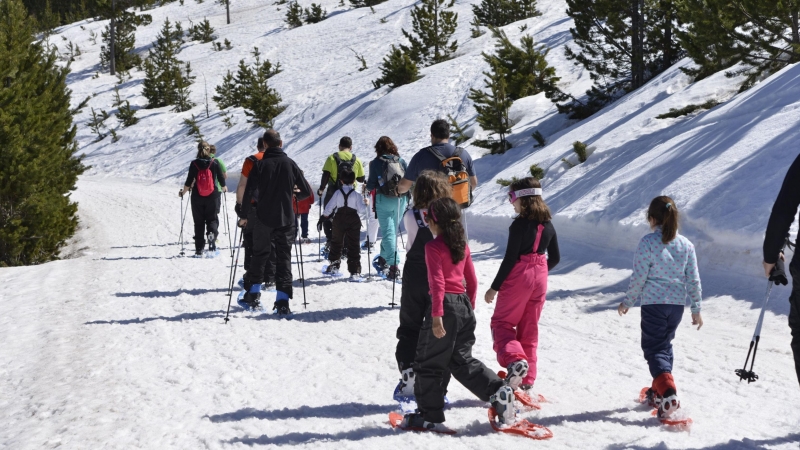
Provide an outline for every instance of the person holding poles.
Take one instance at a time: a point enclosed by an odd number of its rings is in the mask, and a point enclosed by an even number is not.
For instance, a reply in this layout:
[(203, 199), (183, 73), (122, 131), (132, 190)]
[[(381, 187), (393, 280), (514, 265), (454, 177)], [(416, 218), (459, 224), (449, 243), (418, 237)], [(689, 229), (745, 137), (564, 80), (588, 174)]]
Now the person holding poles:
[[(358, 182), (365, 182), (365, 176), (364, 169), (361, 162), (352, 152), (353, 143), (350, 137), (345, 136), (340, 139), (339, 146), (339, 151), (329, 156), (324, 163), (322, 176), (319, 189), (317, 193), (321, 198), (324, 192), (324, 199), (321, 205), (323, 209), (342, 185), (338, 175), (340, 170), (349, 169), (354, 173)], [(329, 217), (323, 224), (323, 230), (327, 241), (332, 240), (332, 222), (333, 218)], [(324, 253), (328, 252), (330, 247), (329, 242), (326, 242)]]
[[(763, 266), (766, 277), (773, 281), (774, 269), (779, 259), (783, 260), (785, 256), (781, 250), (791, 227), (797, 215), (800, 204), (800, 154), (789, 168), (785, 177), (780, 191), (774, 203), (767, 227), (763, 247)], [(793, 354), (797, 378), (800, 384), (800, 258), (795, 250), (789, 269), (792, 279), (792, 291), (789, 299), (790, 307), (788, 322), (792, 336), (791, 347)]]
[[(195, 258), (202, 256), (206, 241), (208, 241), (209, 251), (215, 251), (219, 225), (218, 214), (219, 198), (222, 192), (227, 192), (225, 181), (221, 168), (211, 156), (211, 145), (202, 140), (198, 145), (197, 157), (190, 165), (184, 186), (179, 193), (180, 198), (191, 189), (191, 203), (194, 222)], [(217, 182), (221, 188), (221, 192), (217, 190)]]
[[(266, 148), (261, 160), (257, 162), (250, 172), (241, 205), (239, 226), (250, 226), (253, 231), (253, 254), (250, 266), (244, 277), (245, 294), (242, 303), (252, 309), (260, 308), (261, 284), (264, 280), (264, 271), (274, 242), (276, 257), (276, 299), (273, 308), (280, 317), (290, 315), (289, 299), (293, 298), (291, 260), (292, 241), (295, 234), (294, 221), (293, 199), (303, 200), (311, 195), (311, 188), (297, 164), (283, 152), (281, 136), (275, 129), (269, 129), (264, 133), (263, 140)], [(254, 206), (250, 200), (256, 198), (258, 203)], [(254, 215), (249, 215), (252, 208), (256, 210)]]

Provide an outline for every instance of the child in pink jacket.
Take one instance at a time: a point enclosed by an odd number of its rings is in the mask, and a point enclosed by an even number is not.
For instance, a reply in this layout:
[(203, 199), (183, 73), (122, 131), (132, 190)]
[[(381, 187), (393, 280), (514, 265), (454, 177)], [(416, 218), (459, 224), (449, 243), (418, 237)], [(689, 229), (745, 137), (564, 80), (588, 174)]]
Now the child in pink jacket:
[(560, 256), (555, 229), (551, 222), (550, 210), (542, 198), (541, 184), (537, 179), (529, 177), (510, 184), (509, 199), (518, 215), (510, 226), (508, 242), (504, 258), (490, 289), (485, 293), (485, 301), (490, 304), (497, 294), (498, 299), (491, 322), (494, 347), (499, 364), (507, 368), (506, 382), (513, 388), (531, 389), (537, 376), (538, 324), (545, 300), (548, 272), (559, 263)]

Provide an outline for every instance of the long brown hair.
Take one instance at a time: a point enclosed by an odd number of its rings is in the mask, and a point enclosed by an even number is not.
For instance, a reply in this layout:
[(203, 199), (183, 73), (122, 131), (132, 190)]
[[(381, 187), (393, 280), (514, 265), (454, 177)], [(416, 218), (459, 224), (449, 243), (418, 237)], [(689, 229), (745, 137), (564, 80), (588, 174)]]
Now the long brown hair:
[(662, 241), (665, 245), (675, 239), (678, 230), (679, 216), (679, 212), (673, 199), (667, 196), (659, 196), (652, 200), (648, 209), (647, 216), (648, 220), (653, 219), (656, 225), (661, 227), (662, 231)]
[(396, 156), (400, 156), (399, 155), (397, 147), (391, 139), (387, 136), (382, 136), (375, 145), (375, 149), (376, 153), (379, 157), (387, 154)]
[(443, 174), (437, 171), (429, 170), (423, 170), (415, 182), (412, 195), (415, 209), (426, 209), (433, 200), (440, 198), (450, 198), (452, 195), (452, 187), (447, 177)]
[[(520, 198), (521, 211), (518, 217), (541, 223), (549, 222), (552, 218), (551, 211), (541, 196), (526, 196)], [(535, 188), (541, 188), (541, 182), (534, 177), (528, 177), (515, 181), (510, 186), (510, 192), (526, 189)]]
[(456, 264), (465, 259), (466, 239), (465, 231), (460, 221), (461, 215), (461, 210), (457, 203), (450, 197), (434, 199), (428, 207), (429, 213), (428, 217), (438, 226), (444, 242), (449, 249), (453, 263)]

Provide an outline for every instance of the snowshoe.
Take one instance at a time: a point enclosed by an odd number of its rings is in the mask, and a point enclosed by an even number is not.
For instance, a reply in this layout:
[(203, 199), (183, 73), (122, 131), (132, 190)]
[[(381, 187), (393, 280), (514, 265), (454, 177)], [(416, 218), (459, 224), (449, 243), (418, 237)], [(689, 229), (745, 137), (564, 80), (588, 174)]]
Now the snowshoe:
[(344, 276), (339, 270), (341, 264), (340, 259), (332, 262), (328, 265), (323, 266), (323, 274), (327, 276), (338, 277), (342, 277)]
[(529, 369), (529, 366), (526, 360), (520, 360), (514, 362), (507, 367), (507, 374), (505, 378), (506, 383), (513, 389), (517, 389), (520, 385), (527, 374)]
[(326, 243), (323, 247), (320, 253), (320, 256), (324, 259), (328, 259), (329, 254), (330, 252), (330, 248), (329, 243), (326, 242)]
[(260, 301), (260, 291), (257, 293), (253, 293), (242, 290), (237, 298), (237, 302), (244, 310), (249, 311), (263, 311)]
[(397, 265), (392, 265), (386, 273), (385, 279), (399, 283), (402, 281), (401, 274), (399, 269)]
[(416, 409), (416, 400), (414, 391), (415, 375), (412, 367), (403, 371), (402, 370), (401, 378), (393, 393), (393, 399), (398, 402), (401, 409), (404, 413), (414, 412)]
[(237, 284), (240, 288), (244, 290), (244, 282), (243, 278), (240, 278), (237, 283)]
[[(680, 403), (675, 393), (663, 398), (656, 393), (650, 387), (644, 387), (640, 392), (638, 402), (652, 407), (651, 416), (655, 417), (664, 425), (680, 430), (689, 430), (693, 421), (686, 412), (686, 411), (680, 408)], [(653, 397), (654, 401), (647, 397)], [(654, 402), (658, 406), (653, 406)]]
[(350, 278), (347, 280), (350, 282), (356, 283), (360, 283), (365, 281), (365, 278), (363, 277), (359, 274), (351, 274)]
[(300, 241), (301, 244), (311, 244), (311, 239), (310, 239), (306, 237), (302, 237)]
[(433, 423), (425, 421), (421, 414), (414, 413), (403, 416), (395, 412), (391, 412), (389, 415), (389, 420), (392, 427), (405, 430), (433, 432), (443, 434), (453, 435), (457, 432), (453, 430), (441, 423)]
[[(534, 394), (530, 392), (532, 385), (521, 384), (518, 389), (514, 391), (516, 400), (518, 404), (517, 407), (521, 410), (541, 410), (541, 403), (547, 402), (546, 398), (540, 394)], [(507, 376), (505, 371), (499, 371), (498, 376), (502, 379), (506, 379)]]
[(193, 256), (195, 258), (202, 258), (203, 256), (203, 250), (196, 250)]
[(511, 424), (504, 424), (498, 421), (499, 415), (493, 407), (489, 408), (488, 415), (491, 426), (495, 431), (512, 434), (516, 434), (536, 440), (541, 440), (553, 438), (553, 433), (547, 428), (543, 426), (529, 422), (528, 420), (523, 419)]

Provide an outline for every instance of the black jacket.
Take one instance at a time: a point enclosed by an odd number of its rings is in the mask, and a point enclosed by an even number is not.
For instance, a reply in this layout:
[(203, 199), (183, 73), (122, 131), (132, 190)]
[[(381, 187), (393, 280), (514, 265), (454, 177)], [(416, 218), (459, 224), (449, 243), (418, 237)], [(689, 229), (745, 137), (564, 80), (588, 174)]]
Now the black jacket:
[[(293, 160), (286, 155), (281, 148), (268, 148), (264, 153), (263, 158), (254, 165), (247, 182), (243, 198), (240, 217), (246, 218), (249, 210), (252, 206), (250, 200), (257, 189), (257, 199), (256, 214), (260, 221), (269, 228), (279, 228), (294, 224), (293, 193), (299, 201), (311, 196), (311, 189), (302, 172)], [(295, 184), (300, 192), (294, 192)]]
[(767, 228), (763, 248), (763, 253), (764, 262), (771, 264), (776, 263), (783, 244), (797, 213), (800, 202), (800, 154), (790, 167), (784, 180), (782, 187), (774, 204)]
[[(195, 181), (200, 170), (208, 169), (210, 164), (211, 165), (210, 169), (216, 182), (219, 182), (220, 187), (226, 187), (226, 182), (224, 174), (220, 165), (213, 159), (195, 159), (190, 165), (186, 180), (184, 185), (192, 188), (192, 197), (200, 197), (198, 190), (194, 186)], [(208, 197), (212, 197), (220, 195), (220, 191), (215, 188), (214, 192)]]

